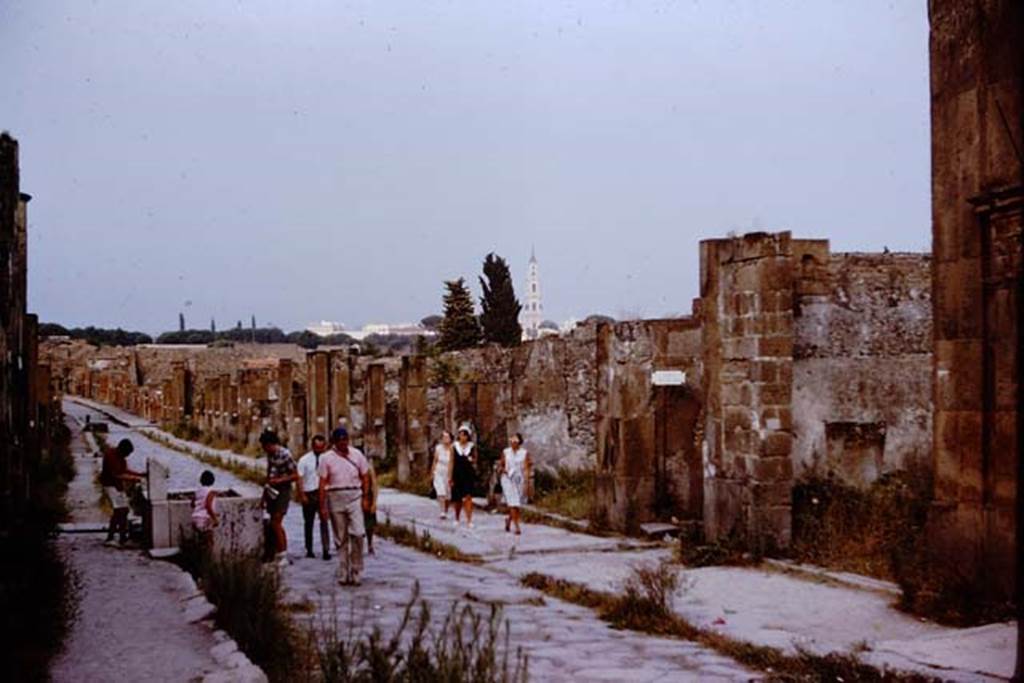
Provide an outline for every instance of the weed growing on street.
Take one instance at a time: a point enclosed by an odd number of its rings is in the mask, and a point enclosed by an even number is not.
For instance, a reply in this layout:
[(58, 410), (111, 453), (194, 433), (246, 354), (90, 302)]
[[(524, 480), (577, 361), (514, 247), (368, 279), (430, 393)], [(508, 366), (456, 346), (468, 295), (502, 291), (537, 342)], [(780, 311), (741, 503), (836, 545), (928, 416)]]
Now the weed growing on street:
[(389, 516), (383, 523), (379, 524), (376, 531), (378, 535), (389, 539), (398, 544), (430, 554), (440, 559), (455, 561), (473, 564), (480, 564), (483, 560), (477, 555), (463, 553), (455, 546), (433, 539), (429, 532), (425, 530), (419, 534), (415, 529), (399, 524), (393, 524)]
[(521, 648), (511, 651), (509, 623), (502, 619), (501, 606), (492, 603), (486, 616), (466, 604), (455, 601), (438, 627), (434, 629), (429, 604), (421, 598), (417, 581), (399, 623), (390, 635), (385, 635), (379, 627), (359, 628), (352, 619), (343, 632), (335, 611), (331, 609), (332, 618), (310, 633), (315, 646), (321, 679), (326, 683), (386, 681), (392, 682), (445, 683), (452, 681), (469, 681), (483, 683), (525, 683), (528, 679), (528, 660)]

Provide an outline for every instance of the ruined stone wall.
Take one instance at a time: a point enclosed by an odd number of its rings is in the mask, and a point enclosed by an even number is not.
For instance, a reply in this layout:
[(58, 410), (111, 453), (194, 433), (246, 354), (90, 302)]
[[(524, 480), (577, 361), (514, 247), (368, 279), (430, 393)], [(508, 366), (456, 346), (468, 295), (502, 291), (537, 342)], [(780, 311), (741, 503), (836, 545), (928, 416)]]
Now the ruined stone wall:
[(17, 142), (5, 132), (0, 134), (0, 436), (0, 532), (5, 532), (9, 524), (20, 524), (25, 504), (32, 496), (34, 483), (31, 478), (32, 460), (45, 455), (54, 444), (54, 436), (61, 422), (59, 392), (53, 382), (49, 364), (39, 362), (37, 337), (38, 323), (36, 316), (28, 313), (26, 306), (28, 257), (27, 250), (27, 207), (30, 197), (20, 192), (19, 148)]
[(918, 254), (829, 254), (827, 243), (802, 257), (795, 284), (793, 391), (793, 458), (797, 475), (809, 470), (837, 475), (851, 485), (863, 486), (874, 482), (880, 474), (912, 465), (928, 466), (932, 442), (932, 329), (930, 256)]
[(785, 233), (758, 233), (701, 243), (701, 312), (706, 409), (704, 454), (705, 530), (711, 538), (737, 534), (763, 549), (782, 548), (789, 544), (791, 492), (795, 476), (809, 471), (834, 473), (853, 485), (867, 486), (885, 472), (916, 464), (926, 468), (932, 440), (930, 258), (920, 254), (831, 254), (827, 240), (793, 239)]
[(445, 354), (436, 359), (424, 359), (426, 387), (421, 383), (424, 378), (419, 373), (409, 385), (426, 404), (407, 424), (417, 421), (423, 431), (416, 444), (405, 443), (402, 448), (417, 453), (424, 439), (431, 445), (439, 439), (442, 429), (455, 430), (459, 424), (469, 421), (475, 428), (476, 437), (483, 447), (495, 452), (506, 446), (509, 434), (521, 431), (536, 465), (552, 469), (562, 467), (573, 469), (594, 466), (596, 405), (595, 344), (595, 326), (583, 326), (568, 337), (548, 337), (513, 348), (489, 347)]
[[(648, 320), (599, 325), (597, 332), (596, 365), (597, 399), (596, 414), (596, 466), (595, 513), (615, 528), (635, 532), (639, 524), (658, 519), (700, 520), (702, 513), (702, 468), (699, 446), (700, 441), (701, 331), (697, 320), (689, 319)], [(667, 370), (685, 373), (685, 381), (675, 384), (680, 377), (664, 375)]]
[(1020, 52), (1024, 41), (1024, 5), (1013, 0), (983, 0), (973, 3), (933, 0), (929, 3), (931, 87), (935, 353), (934, 432), (935, 505), (929, 520), (935, 549), (942, 557), (956, 556), (963, 575), (1000, 598), (1012, 595), (1015, 572), (1015, 512), (1021, 451), (1021, 387), (1022, 205), (1024, 201), (1021, 155), (1024, 144), (1024, 66)]

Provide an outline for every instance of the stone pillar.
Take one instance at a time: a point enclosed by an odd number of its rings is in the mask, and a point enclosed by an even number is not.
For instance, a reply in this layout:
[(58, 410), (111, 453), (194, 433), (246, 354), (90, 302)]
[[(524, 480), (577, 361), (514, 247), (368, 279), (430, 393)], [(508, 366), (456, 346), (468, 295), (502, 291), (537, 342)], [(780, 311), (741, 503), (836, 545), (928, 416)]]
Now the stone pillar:
[(429, 462), (432, 455), (429, 451), (429, 413), (427, 403), (427, 392), (426, 359), (421, 355), (403, 357), (400, 378), (399, 413), (400, 446), (397, 457), (397, 475), (400, 482), (407, 482), (413, 473), (424, 474), (429, 467)]
[(329, 354), (325, 351), (309, 351), (307, 355), (306, 410), (306, 418), (310, 438), (318, 433), (328, 437), (331, 429), (329, 403), (330, 388), (329, 381)]
[(246, 439), (246, 426), (240, 418), (239, 400), (238, 396), (239, 388), (237, 384), (230, 382), (225, 391), (226, 403), (225, 409), (226, 419), (229, 432), (229, 438), (244, 446)]
[(959, 571), (996, 601), (1012, 597), (1016, 563), (1014, 555), (1021, 446), (1021, 322), (1022, 314), (1021, 216), (1024, 197), (1021, 154), (1024, 149), (1024, 67), (1019, 46), (1024, 45), (1024, 5), (1011, 0), (964, 3), (953, 0), (932, 0), (929, 4), (931, 85), (935, 364), (934, 393), (934, 441), (935, 503), (929, 519), (932, 544), (938, 558), (956, 557)]
[(792, 443), (793, 281), (793, 250), (789, 232), (775, 234), (753, 233), (737, 238), (701, 241), (701, 293), (702, 299), (705, 397), (707, 402), (705, 436), (705, 532), (713, 540), (735, 534), (762, 552), (788, 547), (791, 534)]
[(276, 387), (277, 401), (275, 407), (274, 423), (283, 441), (290, 450), (294, 445), (290, 444), (291, 424), (292, 399), (293, 393), (292, 388), (293, 367), (290, 359), (279, 359), (276, 371)]
[(329, 413), (326, 437), (339, 424), (339, 420), (344, 419), (351, 427), (353, 423), (350, 396), (350, 381), (351, 371), (349, 358), (346, 353), (339, 351), (331, 351), (328, 362), (329, 386)]
[(367, 369), (365, 409), (366, 413), (365, 423), (363, 431), (363, 446), (367, 456), (382, 457), (386, 454), (387, 449), (385, 423), (386, 412), (385, 377), (385, 366), (380, 363), (371, 363)]
[(218, 376), (216, 387), (217, 391), (216, 398), (216, 405), (217, 407), (215, 432), (219, 438), (226, 438), (230, 431), (229, 395), (231, 383), (231, 379), (230, 374), (224, 373)]
[(192, 412), (191, 378), (185, 361), (172, 361), (172, 379), (174, 387), (174, 398), (177, 408), (178, 419), (182, 421), (191, 416)]

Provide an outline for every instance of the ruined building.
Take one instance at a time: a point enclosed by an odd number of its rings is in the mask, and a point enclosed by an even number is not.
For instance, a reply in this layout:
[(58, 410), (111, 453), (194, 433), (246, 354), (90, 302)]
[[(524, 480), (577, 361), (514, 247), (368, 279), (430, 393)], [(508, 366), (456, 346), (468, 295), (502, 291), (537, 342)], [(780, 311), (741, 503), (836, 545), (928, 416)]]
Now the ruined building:
[(592, 468), (596, 471), (595, 513), (617, 528), (632, 530), (645, 521), (675, 518), (704, 528), (709, 538), (738, 534), (767, 548), (784, 548), (790, 541), (790, 493), (796, 479), (806, 471), (832, 473), (855, 486), (868, 486), (885, 472), (928, 461), (932, 439), (930, 259), (920, 254), (833, 254), (826, 240), (799, 240), (782, 231), (702, 242), (701, 296), (689, 318), (581, 325), (569, 335), (545, 337), (512, 349), (488, 347), (442, 355), (376, 359), (351, 355), (347, 348), (310, 351), (246, 347), (193, 350), (155, 346), (97, 352), (90, 360), (57, 361), (75, 356), (66, 345), (53, 345), (54, 362), (71, 390), (121, 405), (161, 422), (188, 422), (214, 438), (250, 447), (262, 427), (278, 428), (296, 450), (311, 436), (344, 422), (369, 455), (394, 457), (401, 480), (422, 475), (440, 431), (467, 420), (473, 424), (486, 462), (495, 458), (512, 431), (523, 432), (536, 462), (544, 468)]
[[(179, 359), (173, 370), (154, 371), (161, 350), (135, 351), (120, 359), (62, 360), (61, 377), (77, 378), (75, 388), (166, 420), (185, 420), (236, 441), (250, 441), (256, 427), (272, 425), (286, 432), (293, 446), (344, 422), (370, 454), (394, 457), (402, 481), (422, 475), (440, 431), (464, 420), (474, 423), (485, 462), (495, 457), (511, 431), (522, 431), (539, 466), (594, 469), (594, 513), (619, 529), (633, 530), (644, 521), (675, 518), (714, 540), (733, 536), (762, 551), (783, 550), (792, 543), (794, 485), (808, 473), (828, 475), (852, 487), (866, 488), (888, 472), (912, 470), (935, 480), (927, 542), (945, 558), (956, 556), (967, 579), (1005, 597), (1012, 594), (1022, 428), (1020, 383), (1022, 267), (1021, 102), (1022, 5), (1004, 0), (969, 3), (934, 0), (930, 3), (932, 91), (933, 254), (831, 252), (828, 240), (795, 238), (788, 232), (761, 232), (700, 243), (700, 294), (687, 318), (582, 325), (568, 336), (540, 338), (513, 349), (483, 348), (436, 356), (370, 359), (338, 349), (261, 361), (231, 356), (217, 372), (209, 369), (217, 348)], [(528, 281), (527, 312), (539, 309), (539, 283)]]
[(935, 442), (934, 456), (935, 502), (931, 518), (934, 545), (947, 557), (956, 556), (966, 578), (1003, 596), (1012, 595), (1015, 570), (1014, 554), (1020, 477), (1022, 426), (1021, 390), (1022, 242), (1024, 118), (1024, 4), (1010, 0), (985, 0), (973, 3), (933, 0), (929, 4), (930, 26), (935, 354), (934, 370)]

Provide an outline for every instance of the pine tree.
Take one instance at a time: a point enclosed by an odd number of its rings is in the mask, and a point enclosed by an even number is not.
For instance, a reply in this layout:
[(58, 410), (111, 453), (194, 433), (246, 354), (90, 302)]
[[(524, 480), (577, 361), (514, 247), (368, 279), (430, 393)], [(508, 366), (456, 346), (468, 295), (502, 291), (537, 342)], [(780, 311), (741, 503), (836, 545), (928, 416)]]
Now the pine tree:
[(471, 348), (479, 344), (481, 336), (479, 323), (475, 315), (473, 301), (470, 293), (463, 278), (452, 281), (446, 281), (445, 286), (447, 290), (444, 296), (444, 317), (441, 323), (439, 344), (441, 349), (447, 351)]
[(509, 268), (506, 261), (493, 253), (486, 256), (483, 266), (484, 277), (479, 278), (483, 293), (481, 300), (482, 312), (480, 318), (485, 341), (497, 343), (507, 347), (521, 344), (522, 332), (519, 317), (522, 307), (516, 297)]
[(183, 332), (184, 330), (185, 332), (185, 318), (183, 313), (179, 313), (179, 331)]

